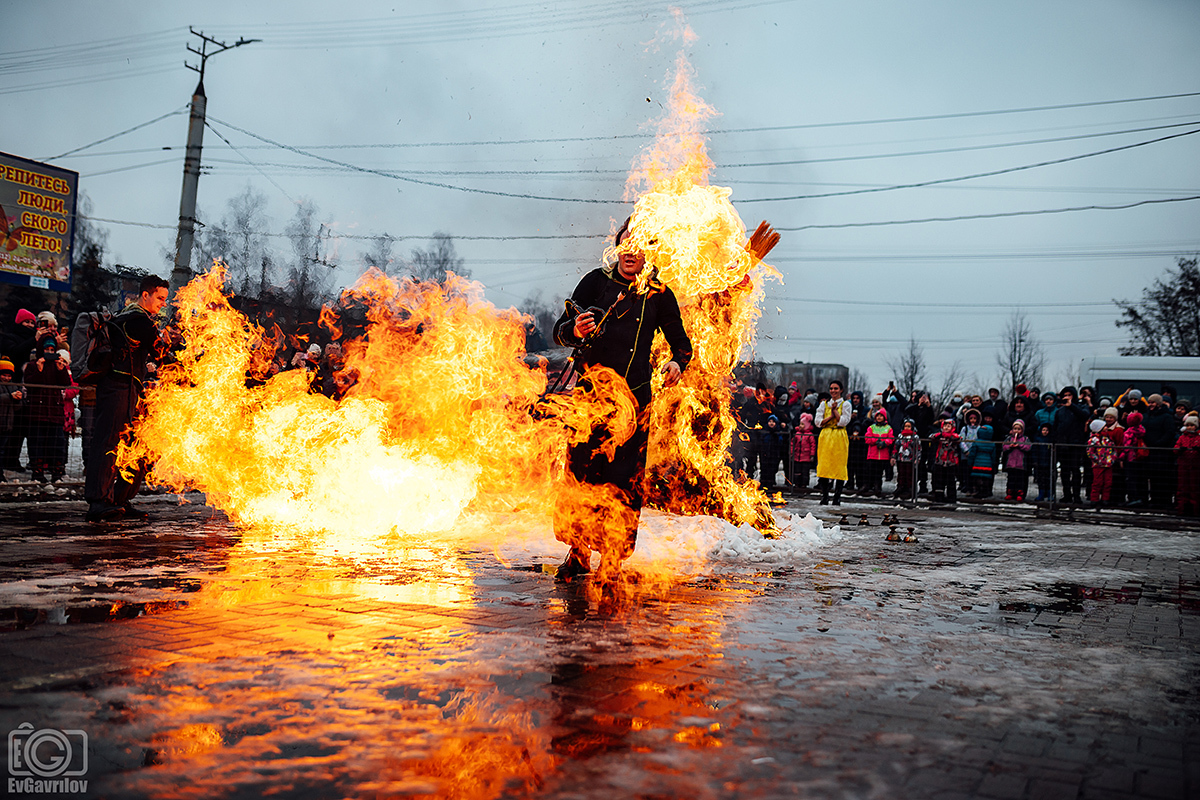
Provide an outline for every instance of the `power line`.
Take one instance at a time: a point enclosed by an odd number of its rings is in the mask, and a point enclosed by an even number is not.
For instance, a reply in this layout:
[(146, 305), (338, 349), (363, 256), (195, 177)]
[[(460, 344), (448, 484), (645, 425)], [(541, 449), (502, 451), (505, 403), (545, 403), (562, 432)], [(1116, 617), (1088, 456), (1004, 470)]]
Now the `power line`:
[(95, 172), (85, 173), (81, 173), (81, 177), (86, 178), (90, 178), (119, 173), (140, 169), (153, 166), (158, 166), (166, 164), (178, 164), (180, 161), (179, 157), (173, 157), (171, 158), (146, 162)]
[(819, 304), (866, 306), (880, 307), (929, 308), (952, 308), (956, 309), (973, 308), (1054, 308), (1112, 306), (1113, 301), (1093, 302), (1075, 302), (1053, 303), (1042, 302), (1026, 303), (951, 303), (925, 302), (849, 300), (794, 297), (773, 297), (768, 295), (765, 301), (782, 302), (795, 302)]
[(223, 135), (205, 120), (204, 125), (233, 150), (248, 164), (252, 167), (281, 192), (288, 201), (295, 205), (297, 201), (288, 194), (279, 183), (272, 178), (255, 163), (248, 158)]
[[(510, 235), (454, 235), (452, 239), (468, 241), (502, 241), (519, 240), (526, 241), (588, 239), (608, 239), (609, 233), (599, 234)], [(426, 240), (431, 239), (431, 234), (355, 234), (335, 232), (331, 234), (334, 238), (357, 240), (375, 240), (385, 236), (395, 241)], [(89, 221), (154, 229), (177, 229), (177, 224), (154, 223), (88, 216)], [(287, 234), (263, 231), (253, 231), (252, 234), (273, 238), (290, 238)], [(213, 231), (225, 233), (236, 233), (215, 225), (209, 225), (201, 223), (202, 227)]]
[(189, 107), (185, 105), (179, 108), (119, 132), (54, 156), (50, 156), (42, 159), (47, 161), (65, 157), (74, 154), (149, 126), (168, 118), (183, 113)]
[[(1132, 149), (1200, 133), (1200, 128), (1193, 130), (1098, 151), (997, 170), (906, 184), (782, 197), (741, 199), (738, 204), (787, 201), (856, 195), (925, 187), (1001, 175), (1080, 160)], [(464, 192), (523, 199), (590, 204), (626, 205), (626, 201), (588, 198), (574, 198), (499, 191), (419, 179), (392, 171), (363, 167), (303, 150), (294, 146), (281, 143), (214, 117), (213, 121), (258, 140), (306, 157), (360, 172), (416, 184)]]
[(1097, 151), (1024, 165), (961, 176), (888, 186), (769, 198), (752, 198), (739, 200), (740, 204), (767, 202), (775, 202), (848, 196), (927, 187), (931, 186), (995, 176), (1066, 163), (1128, 150), (1200, 133), (1200, 128), (1197, 129)]
[(91, 74), (82, 77), (53, 80), (4, 88), (0, 88), (0, 95), (6, 95), (34, 91), (44, 91), (50, 89), (63, 88), (125, 78), (140, 77), (171, 72), (178, 66), (174, 63), (99, 74)]
[[(713, 129), (705, 132), (710, 136), (749, 133), (859, 126), (989, 116), (1135, 103), (1200, 96), (1200, 91), (1177, 94), (1019, 108), (941, 114), (896, 118), (886, 118), (787, 125)], [(380, 149), (498, 146), (521, 144), (543, 144), (624, 140), (634, 139), (643, 140), (653, 138), (653, 134), (639, 133), (575, 137), (555, 137), (454, 141), (435, 141), (404, 143), (379, 143), (332, 145), (301, 145), (304, 150), (332, 149)]]
[(579, 198), (567, 198), (519, 193), (515, 193), (454, 185), (414, 178), (388, 171), (363, 167), (305, 151), (290, 145), (283, 144), (214, 117), (209, 118), (227, 127), (272, 145), (310, 158), (344, 167), (361, 172), (390, 178), (410, 183), (471, 193), (526, 199), (593, 204), (612, 204), (625, 205), (627, 201)]
[[(715, 168), (719, 170), (846, 162), (976, 151), (1040, 144), (1054, 143), (1129, 134), (1200, 125), (1200, 120), (1192, 120), (1187, 122), (1059, 137), (916, 151), (822, 158), (722, 164), (715, 164)], [(575, 169), (553, 170), (528, 169), (488, 170), (425, 170), (403, 169), (394, 172), (411, 175), (470, 176), (474, 177), (497, 176), (569, 176), (592, 175), (627, 175), (628, 169)], [(263, 165), (273, 167), (314, 170), (327, 169), (354, 171), (344, 167), (325, 167), (275, 162), (270, 162)], [(113, 154), (126, 154), (151, 151), (145, 148), (141, 151), (124, 151)]]
[(1085, 134), (979, 145), (890, 153), (808, 159), (803, 159), (718, 165), (719, 169), (770, 167), (827, 163), (834, 163), (944, 154), (1006, 148), (1011, 147), (1062, 142), (1160, 130), (1200, 125), (1200, 119), (1187, 122), (1114, 131), (1107, 131)]
[(1090, 205), (1047, 209), (938, 217), (853, 223), (815, 224), (792, 227), (776, 227), (777, 231), (790, 232), (817, 229), (834, 229), (871, 227), (938, 222), (947, 222), (1051, 214), (1095, 210), (1122, 210), (1146, 205), (1170, 203), (1200, 200), (1200, 195), (1153, 199), (1118, 205)]

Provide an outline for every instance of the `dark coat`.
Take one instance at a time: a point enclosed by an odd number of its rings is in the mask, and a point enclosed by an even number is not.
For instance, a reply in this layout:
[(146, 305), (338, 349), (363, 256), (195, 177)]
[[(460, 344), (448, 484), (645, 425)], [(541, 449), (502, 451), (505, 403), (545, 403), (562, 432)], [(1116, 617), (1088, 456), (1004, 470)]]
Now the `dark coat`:
[(38, 335), (35, 330), (13, 323), (0, 342), (0, 353), (12, 361), (18, 373), (29, 360), (37, 344)]
[(1146, 431), (1145, 436), (1145, 443), (1147, 447), (1156, 448), (1173, 448), (1179, 433), (1179, 422), (1175, 419), (1173, 410), (1161, 404), (1154, 410), (1146, 413), (1143, 422)]
[(140, 305), (132, 304), (109, 320), (109, 333), (112, 350), (112, 368), (103, 379), (133, 386), (140, 394), (146, 375), (146, 363), (151, 360), (159, 335), (158, 329), (153, 319)]
[(69, 370), (58, 366), (57, 359), (45, 359), (40, 371), (36, 361), (27, 363), (24, 370), (24, 379), (28, 400), (28, 419), (33, 422), (44, 423), (57, 423), (61, 425), (65, 423), (63, 388), (46, 388), (46, 385), (66, 388), (70, 383)]
[(574, 338), (575, 314), (569, 307), (554, 325), (554, 338), (559, 345), (579, 348), (577, 365), (580, 372), (590, 365), (607, 366), (625, 378), (634, 396), (644, 408), (650, 401), (651, 347), (656, 330), (661, 330), (672, 351), (672, 358), (685, 370), (692, 356), (692, 346), (683, 325), (676, 297), (669, 288), (645, 294), (636, 294), (615, 268), (610, 270), (596, 269), (584, 276), (572, 294), (572, 300), (581, 308), (599, 308), (602, 312), (611, 309), (600, 333), (593, 335), (586, 343)]
[(17, 409), (25, 403), (24, 399), (17, 400), (11, 395), (15, 392), (20, 392), (24, 395), (21, 384), (17, 383), (0, 383), (0, 433), (5, 433), (13, 430), (15, 423)]
[(910, 403), (905, 410), (905, 415), (914, 422), (918, 435), (923, 439), (929, 438), (933, 431), (933, 425), (935, 417), (932, 405), (927, 406), (923, 406), (919, 403)]
[(1036, 412), (1027, 400), (1024, 402), (1025, 408), (1024, 413), (1018, 413), (1015, 400), (1013, 404), (1009, 406), (1002, 422), (997, 420), (998, 426), (1001, 430), (1004, 436), (1011, 432), (1013, 423), (1020, 418), (1025, 424), (1026, 433), (1036, 432), (1038, 426), (1035, 416)]
[(1055, 410), (1052, 431), (1052, 440), (1057, 444), (1072, 444), (1085, 445), (1087, 441), (1087, 424), (1090, 419), (1090, 413), (1088, 407), (1076, 402), (1071, 405), (1060, 404)]

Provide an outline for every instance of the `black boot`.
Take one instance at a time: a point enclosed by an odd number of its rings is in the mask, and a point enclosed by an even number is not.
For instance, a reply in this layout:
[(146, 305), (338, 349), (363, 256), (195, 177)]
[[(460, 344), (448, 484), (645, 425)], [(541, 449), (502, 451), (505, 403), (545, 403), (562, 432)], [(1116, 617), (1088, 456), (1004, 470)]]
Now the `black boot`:
[(828, 505), (829, 501), (829, 483), (828, 479), (823, 478), (818, 481), (821, 495), (820, 505)]
[(833, 505), (837, 506), (841, 506), (841, 497), (844, 485), (844, 481), (834, 481), (834, 488)]
[(556, 579), (562, 581), (569, 581), (573, 578), (588, 574), (590, 570), (590, 551), (577, 547), (572, 547), (563, 563), (556, 569)]

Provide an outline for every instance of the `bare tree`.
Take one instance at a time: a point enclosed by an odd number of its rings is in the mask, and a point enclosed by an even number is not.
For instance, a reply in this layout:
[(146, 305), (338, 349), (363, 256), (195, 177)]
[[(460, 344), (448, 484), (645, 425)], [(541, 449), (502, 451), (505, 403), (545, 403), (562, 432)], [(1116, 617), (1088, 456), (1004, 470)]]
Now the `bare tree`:
[(997, 363), (1001, 371), (1001, 378), (1008, 383), (1001, 389), (1003, 394), (1009, 391), (1017, 384), (1040, 385), (1043, 380), (1046, 364), (1046, 358), (1044, 350), (1038, 339), (1034, 336), (1032, 327), (1023, 310), (1017, 310), (1009, 319), (1002, 333), (1002, 343), (997, 355)]
[(910, 397), (912, 391), (922, 389), (927, 384), (927, 364), (923, 348), (911, 334), (906, 349), (898, 353), (894, 357), (885, 359), (885, 363), (892, 373), (893, 379), (902, 395), (906, 398)]
[(462, 277), (469, 277), (470, 271), (463, 267), (463, 259), (457, 255), (452, 238), (448, 233), (436, 232), (431, 237), (430, 247), (424, 250), (417, 248), (412, 253), (412, 260), (406, 271), (416, 280), (443, 283), (446, 279), (447, 273), (451, 272)]
[(1114, 301), (1121, 310), (1123, 318), (1115, 322), (1117, 326), (1129, 329), (1130, 344), (1118, 351), (1123, 355), (1158, 356), (1200, 356), (1200, 270), (1197, 257), (1187, 258), (1177, 258), (1177, 269), (1167, 271), (1165, 280), (1160, 278), (1144, 291), (1141, 302)]
[(326, 238), (326, 226), (317, 221), (318, 209), (312, 201), (306, 198), (297, 205), (296, 212), (284, 231), (292, 243), (293, 255), (288, 268), (287, 299), (294, 307), (302, 309), (317, 308), (329, 293), (333, 271), (337, 266), (330, 263), (322, 256), (322, 246)]
[(869, 398), (872, 394), (871, 389), (871, 380), (868, 374), (857, 368), (853, 368), (849, 370), (848, 379), (847, 394), (852, 391), (859, 391), (863, 392), (864, 396)]
[(387, 234), (382, 234), (371, 239), (372, 244), (371, 248), (360, 255), (363, 265), (368, 268), (375, 268), (389, 275), (394, 274), (403, 268), (402, 262), (395, 256), (394, 251), (395, 238)]
[(204, 229), (202, 251), (224, 259), (229, 268), (229, 278), (235, 290), (244, 295), (261, 296), (275, 277), (265, 269), (274, 261), (267, 234), (269, 219), (266, 214), (267, 197), (248, 184), (243, 191), (228, 200), (226, 212), (219, 225)]
[(937, 389), (931, 393), (931, 403), (936, 413), (940, 413), (950, 401), (955, 391), (963, 391), (968, 382), (974, 380), (973, 376), (969, 375), (961, 360), (955, 360), (943, 373)]
[[(521, 312), (533, 318), (533, 327), (537, 332), (530, 331), (527, 342), (531, 350), (540, 349), (553, 346), (553, 327), (561, 313), (562, 300), (558, 298), (550, 301), (544, 300), (542, 292), (540, 288), (524, 299), (518, 307)], [(534, 348), (534, 343), (542, 345)]]
[(70, 305), (72, 311), (92, 311), (107, 307), (114, 299), (114, 294), (110, 285), (109, 274), (104, 268), (103, 263), (109, 232), (95, 224), (90, 218), (93, 212), (92, 202), (86, 193), (79, 194), (75, 223), (72, 256), (73, 261)]

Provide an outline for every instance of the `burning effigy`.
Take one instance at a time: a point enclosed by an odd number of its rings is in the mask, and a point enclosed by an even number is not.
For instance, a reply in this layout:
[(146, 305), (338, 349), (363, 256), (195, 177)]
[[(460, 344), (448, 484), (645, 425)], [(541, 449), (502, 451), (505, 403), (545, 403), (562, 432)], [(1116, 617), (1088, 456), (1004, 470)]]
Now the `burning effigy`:
[[(482, 284), (452, 274), (439, 283), (397, 279), (369, 269), (347, 293), (367, 314), (361, 333), (343, 336), (331, 314), (325, 317), (342, 350), (336, 399), (312, 391), (303, 369), (269, 374), (281, 337), (252, 323), (229, 303), (224, 266), (219, 262), (179, 291), (174, 301), (180, 348), (144, 399), (146, 412), (119, 454), (120, 464), (153, 463), (150, 481), (179, 490), (198, 490), (240, 526), (300, 531), (344, 543), (388, 536), (421, 537), (488, 528), (477, 521), (498, 514), (511, 531), (513, 515), (545, 528), (556, 495), (589, 493), (573, 506), (592, 521), (614, 502), (596, 487), (572, 482), (565, 464), (568, 448), (588, 442), (608, 457), (635, 432), (637, 405), (622, 375), (593, 366), (572, 392), (548, 392), (546, 367), (531, 369), (524, 359), (526, 317), (486, 301)], [(652, 144), (637, 158), (625, 188), (633, 207), (626, 236), (603, 254), (610, 261), (634, 250), (645, 257), (645, 266), (632, 285), (641, 293), (668, 286), (675, 296), (694, 355), (677, 383), (654, 370), (646, 467), (642, 486), (647, 504), (670, 516), (715, 516), (759, 537), (774, 535), (778, 524), (763, 489), (730, 470), (729, 446), (736, 430), (728, 388), (733, 369), (753, 343), (765, 281), (780, 274), (761, 260), (779, 238), (764, 224), (751, 237), (731, 202), (732, 189), (712, 185), (703, 124), (716, 112), (693, 92), (689, 63), (680, 53), (667, 106)], [(654, 362), (666, 362), (669, 348), (660, 333), (653, 343)]]

